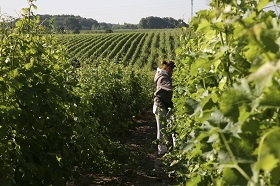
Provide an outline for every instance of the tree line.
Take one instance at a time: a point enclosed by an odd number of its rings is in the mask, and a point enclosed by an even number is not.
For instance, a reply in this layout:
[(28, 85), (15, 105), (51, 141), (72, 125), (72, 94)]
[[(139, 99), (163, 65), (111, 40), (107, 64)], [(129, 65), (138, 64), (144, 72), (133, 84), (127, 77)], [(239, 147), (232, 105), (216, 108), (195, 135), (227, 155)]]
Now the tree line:
[(188, 27), (188, 24), (186, 23), (181, 19), (177, 20), (173, 18), (169, 17), (165, 17), (163, 18), (151, 16), (150, 17), (142, 18), (139, 23), (138, 26), (138, 28), (149, 29), (156, 29), (173, 28), (184, 27)]
[(113, 29), (111, 30), (118, 29), (160, 29), (169, 28), (188, 27), (188, 24), (186, 23), (181, 19), (177, 20), (173, 18), (169, 17), (159, 18), (161, 17), (156, 17), (152, 16), (144, 18), (141, 19), (138, 24), (132, 24), (128, 23), (120, 24), (115, 24), (102, 22), (98, 22), (97, 20), (90, 18), (84, 18), (80, 16), (68, 15), (51, 15), (45, 14), (47, 15), (37, 15), (40, 17), (41, 23), (45, 26), (49, 27), (51, 24), (57, 32), (65, 32), (66, 30), (75, 32), (79, 32), (79, 30), (100, 30)]

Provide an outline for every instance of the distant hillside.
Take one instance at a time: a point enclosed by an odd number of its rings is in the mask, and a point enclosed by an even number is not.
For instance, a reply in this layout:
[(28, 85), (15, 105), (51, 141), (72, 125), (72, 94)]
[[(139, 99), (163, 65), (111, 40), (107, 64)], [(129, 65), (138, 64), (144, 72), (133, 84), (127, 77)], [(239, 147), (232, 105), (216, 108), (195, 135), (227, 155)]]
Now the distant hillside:
[(188, 24), (187, 24), (181, 20), (177, 20), (173, 18), (167, 17), (163, 18), (150, 16), (151, 17), (142, 18), (139, 23), (140, 24), (132, 24), (126, 23), (122, 25), (118, 24), (113, 24), (109, 23), (99, 22), (97, 20), (90, 18), (84, 18), (80, 16), (68, 15), (37, 15), (40, 16), (41, 21), (45, 26), (49, 26), (51, 22), (55, 29), (59, 31), (68, 30), (94, 30), (117, 29), (154, 29), (175, 28), (184, 26), (188, 27)]

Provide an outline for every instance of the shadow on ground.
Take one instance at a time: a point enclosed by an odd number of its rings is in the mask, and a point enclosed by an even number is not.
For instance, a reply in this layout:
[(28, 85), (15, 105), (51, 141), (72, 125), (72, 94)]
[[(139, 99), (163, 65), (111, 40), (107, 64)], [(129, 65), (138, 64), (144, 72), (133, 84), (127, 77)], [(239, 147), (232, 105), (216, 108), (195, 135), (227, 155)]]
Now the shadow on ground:
[(157, 153), (157, 145), (153, 142), (156, 138), (156, 123), (152, 112), (147, 112), (134, 119), (134, 124), (125, 135), (121, 137), (120, 141), (121, 147), (117, 150), (114, 158), (121, 166), (119, 170), (110, 175), (96, 174), (98, 175), (85, 175), (83, 181), (84, 182), (78, 185), (119, 185), (150, 186), (178, 185), (174, 178), (169, 177), (166, 170), (168, 165), (164, 165), (162, 158)]

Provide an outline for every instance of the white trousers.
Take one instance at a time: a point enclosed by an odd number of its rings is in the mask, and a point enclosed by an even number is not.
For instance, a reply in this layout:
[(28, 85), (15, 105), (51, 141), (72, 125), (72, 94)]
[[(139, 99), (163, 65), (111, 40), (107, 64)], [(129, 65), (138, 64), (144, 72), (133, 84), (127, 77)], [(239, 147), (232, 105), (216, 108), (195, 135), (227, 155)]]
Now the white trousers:
[[(161, 108), (154, 104), (153, 107), (153, 112), (155, 115), (156, 120), (157, 124), (157, 139), (160, 141), (158, 145), (158, 154), (163, 154), (167, 152), (167, 148), (165, 140), (164, 140), (162, 131), (161, 131), (163, 127), (163, 123), (168, 121), (166, 115), (167, 117), (168, 110)], [(172, 136), (173, 146), (175, 146), (175, 140), (176, 142), (175, 136), (173, 133)]]

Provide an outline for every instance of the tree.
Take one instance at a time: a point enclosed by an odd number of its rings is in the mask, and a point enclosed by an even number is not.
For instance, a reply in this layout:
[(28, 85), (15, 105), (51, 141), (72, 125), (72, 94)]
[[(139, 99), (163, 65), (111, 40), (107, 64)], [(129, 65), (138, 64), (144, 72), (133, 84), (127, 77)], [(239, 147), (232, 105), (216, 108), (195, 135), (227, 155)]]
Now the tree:
[(175, 19), (170, 17), (165, 17), (163, 18), (151, 16), (150, 17), (142, 18), (139, 23), (138, 26), (138, 28), (145, 29), (158, 29), (171, 28), (175, 28), (182, 27), (182, 25), (188, 26), (187, 25), (187, 24), (183, 22), (184, 21), (180, 19), (178, 20)]
[(73, 34), (80, 34), (80, 32), (79, 28), (76, 27), (73, 31)]
[(138, 25), (138, 28), (147, 28), (148, 26), (148, 22), (146, 18), (141, 18), (141, 19)]
[(105, 33), (113, 33), (113, 30), (109, 28), (108, 27), (105, 31)]
[(56, 27), (57, 34), (58, 33), (63, 33), (64, 34), (65, 33), (65, 29), (64, 26), (60, 26)]
[(67, 30), (74, 30), (76, 28), (81, 29), (82, 27), (79, 21), (79, 20), (74, 17), (71, 17), (67, 18), (65, 22), (65, 26)]
[(80, 23), (82, 27), (83, 30), (88, 30), (92, 29), (93, 26), (97, 26), (99, 25), (97, 21), (93, 19), (89, 18), (91, 19), (83, 18), (81, 18)]
[(104, 30), (108, 28), (108, 27), (107, 23), (103, 22), (101, 23), (99, 23), (99, 25), (98, 29), (100, 30)]
[(190, 25), (186, 23), (181, 19), (178, 20), (179, 22), (178, 28), (179, 27), (181, 28), (184, 27), (188, 28), (189, 26)]

